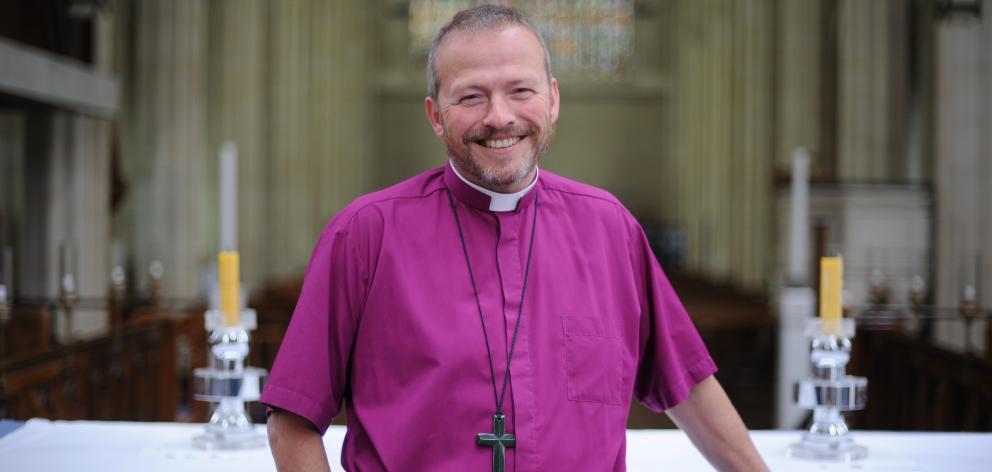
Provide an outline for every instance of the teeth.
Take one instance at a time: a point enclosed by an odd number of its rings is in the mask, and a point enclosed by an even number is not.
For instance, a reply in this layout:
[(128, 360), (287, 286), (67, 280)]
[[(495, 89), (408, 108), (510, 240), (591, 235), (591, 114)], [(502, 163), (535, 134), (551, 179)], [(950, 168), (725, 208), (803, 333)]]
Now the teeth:
[(486, 147), (493, 148), (503, 148), (511, 146), (518, 142), (523, 138), (519, 137), (515, 137), (511, 138), (495, 140), (486, 140), (483, 142)]

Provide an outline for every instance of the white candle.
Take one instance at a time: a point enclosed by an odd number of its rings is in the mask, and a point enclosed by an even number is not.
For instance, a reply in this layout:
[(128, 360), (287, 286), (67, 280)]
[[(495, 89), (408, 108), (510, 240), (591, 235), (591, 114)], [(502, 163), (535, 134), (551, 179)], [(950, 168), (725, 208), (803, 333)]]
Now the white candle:
[(789, 260), (788, 283), (795, 285), (805, 285), (809, 280), (808, 260), (810, 231), (809, 226), (809, 163), (810, 157), (806, 149), (800, 147), (795, 150), (793, 158), (793, 165), (791, 187), (791, 200), (789, 244)]
[(223, 144), (220, 151), (220, 221), (221, 251), (235, 251), (237, 247), (237, 149), (233, 142), (228, 141)]

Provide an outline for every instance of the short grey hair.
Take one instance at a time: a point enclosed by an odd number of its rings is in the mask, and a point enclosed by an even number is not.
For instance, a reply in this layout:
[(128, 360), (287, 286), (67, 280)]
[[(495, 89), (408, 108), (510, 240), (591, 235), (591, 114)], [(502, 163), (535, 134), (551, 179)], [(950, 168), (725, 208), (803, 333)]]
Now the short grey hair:
[(511, 7), (499, 5), (482, 5), (460, 11), (447, 23), (440, 28), (432, 43), (427, 60), (427, 93), (432, 99), (437, 100), (440, 83), (436, 66), (437, 52), (444, 39), (450, 34), (461, 32), (476, 32), (496, 29), (507, 25), (518, 24), (528, 29), (535, 35), (542, 47), (544, 54), (545, 67), (548, 81), (552, 81), (551, 63), (549, 51), (542, 36), (520, 11)]

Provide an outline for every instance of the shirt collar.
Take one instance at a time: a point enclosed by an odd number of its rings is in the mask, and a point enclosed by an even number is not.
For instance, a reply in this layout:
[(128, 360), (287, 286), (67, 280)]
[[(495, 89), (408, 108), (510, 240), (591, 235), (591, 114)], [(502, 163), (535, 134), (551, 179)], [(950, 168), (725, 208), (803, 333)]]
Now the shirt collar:
[(517, 192), (509, 194), (495, 192), (477, 185), (467, 179), (458, 172), (451, 160), (449, 160), (449, 165), (445, 173), (445, 181), (448, 187), (455, 193), (456, 197), (470, 205), (479, 209), (497, 212), (503, 212), (516, 210), (519, 204), (525, 204), (531, 200), (525, 198), (538, 182), (540, 172), (538, 167), (533, 181), (525, 188)]

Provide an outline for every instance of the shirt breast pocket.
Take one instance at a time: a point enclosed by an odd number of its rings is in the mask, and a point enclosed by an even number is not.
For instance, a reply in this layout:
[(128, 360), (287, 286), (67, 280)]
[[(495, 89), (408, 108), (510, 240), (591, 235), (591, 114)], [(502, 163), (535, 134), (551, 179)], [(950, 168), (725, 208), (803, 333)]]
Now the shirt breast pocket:
[(623, 403), (621, 382), (622, 376), (622, 345), (612, 326), (600, 318), (576, 316), (562, 316), (564, 339), (565, 363), (567, 382), (567, 396), (569, 400), (610, 404), (619, 404)]

